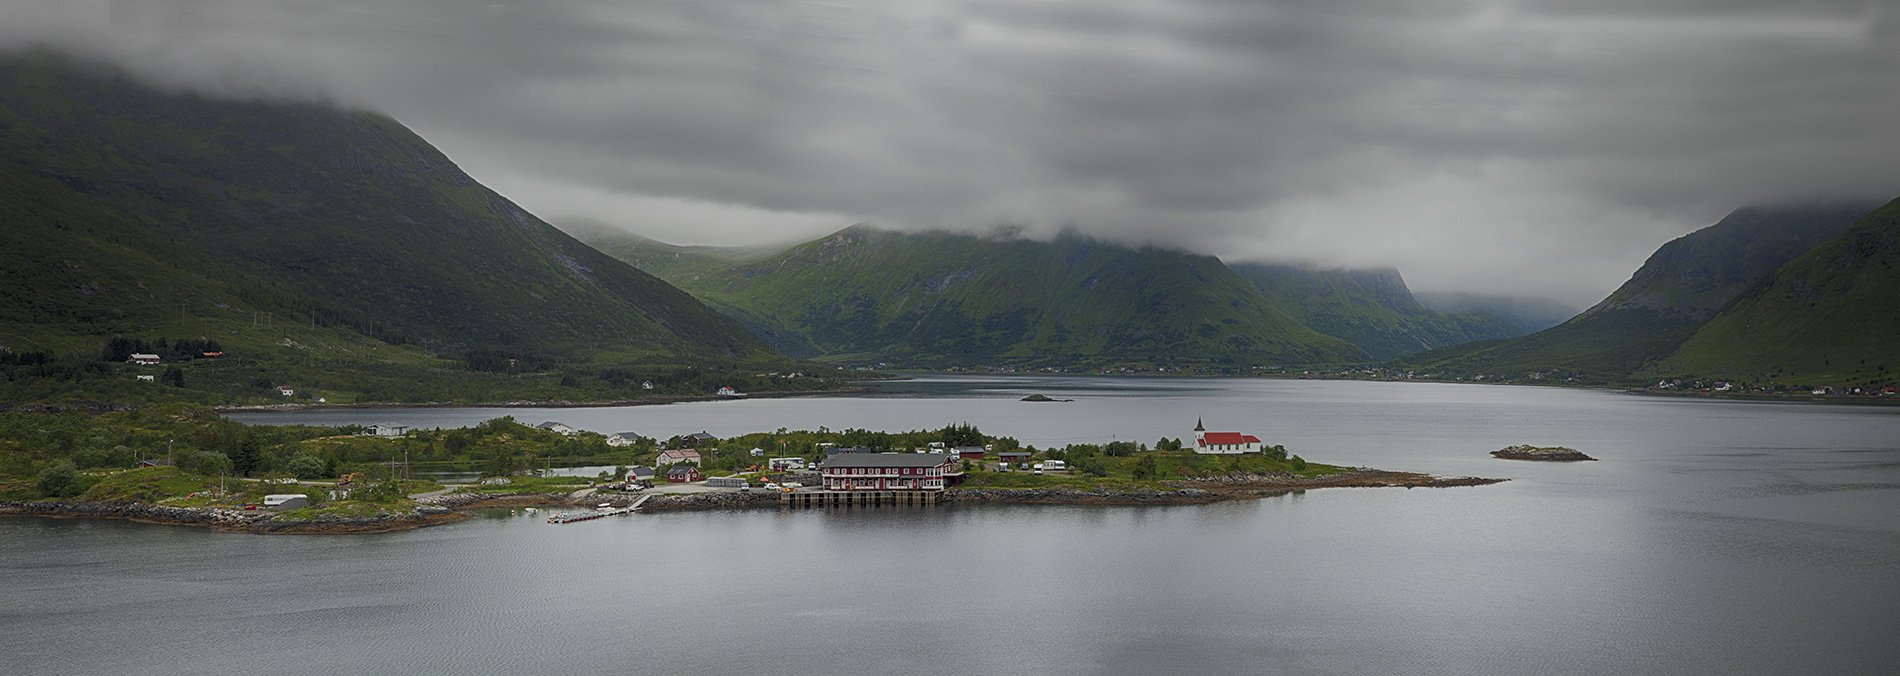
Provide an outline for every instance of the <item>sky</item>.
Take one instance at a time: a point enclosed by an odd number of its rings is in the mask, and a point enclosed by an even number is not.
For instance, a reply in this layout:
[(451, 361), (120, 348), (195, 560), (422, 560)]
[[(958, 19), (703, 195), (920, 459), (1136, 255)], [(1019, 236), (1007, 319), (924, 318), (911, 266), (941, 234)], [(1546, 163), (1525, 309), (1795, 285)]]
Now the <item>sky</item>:
[(595, 220), (676, 244), (742, 245), (810, 239), (855, 223), (988, 232), (1007, 224), (1039, 237), (1069, 228), (1111, 240), (1182, 248), (1234, 260), (1300, 261), (1328, 267), (1397, 266), (1414, 289), (1540, 295), (1588, 306), (1618, 285), (1658, 246), (1746, 205), (1833, 199), (1900, 197), (1900, 5), (1892, 0), (742, 0), (0, 0), (0, 46), (48, 45), (112, 61), (167, 86), (234, 96), (315, 99), (387, 113), (432, 141), (474, 177), (552, 222)]

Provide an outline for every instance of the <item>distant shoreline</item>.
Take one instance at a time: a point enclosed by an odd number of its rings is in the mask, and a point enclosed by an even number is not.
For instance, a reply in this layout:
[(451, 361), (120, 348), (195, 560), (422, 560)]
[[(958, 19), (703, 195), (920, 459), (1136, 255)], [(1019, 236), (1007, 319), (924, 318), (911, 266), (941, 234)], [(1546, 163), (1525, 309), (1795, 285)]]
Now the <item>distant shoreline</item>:
[[(277, 521), (274, 513), (263, 510), (169, 507), (160, 505), (47, 501), (0, 503), (0, 516), (123, 520), (154, 524), (206, 527), (225, 532), (261, 534), (353, 534), (399, 532), (459, 522), (469, 518), (468, 511), (499, 507), (592, 508), (602, 503), (627, 507), (638, 495), (591, 495), (579, 498), (556, 494), (452, 494), (424, 500), (415, 510), (359, 518)], [(1174, 506), (1266, 498), (1325, 488), (1443, 488), (1489, 485), (1509, 480), (1478, 477), (1446, 477), (1420, 473), (1361, 469), (1309, 478), (1290, 475), (1232, 475), (1168, 482), (1169, 489), (1135, 490), (1085, 490), (1068, 487), (1028, 488), (955, 488), (944, 492), (942, 504), (1076, 505), (1081, 506)], [(766, 491), (657, 494), (642, 507), (644, 513), (782, 508), (778, 494)]]
[(871, 391), (868, 387), (854, 386), (847, 388), (824, 390), (794, 390), (751, 393), (739, 398), (710, 395), (688, 395), (605, 401), (569, 401), (561, 400), (539, 401), (479, 402), (361, 402), (339, 403), (299, 403), (214, 406), (212, 410), (219, 413), (285, 413), (318, 410), (437, 408), (603, 408), (713, 401), (739, 401), (750, 399), (787, 398), (858, 394)]

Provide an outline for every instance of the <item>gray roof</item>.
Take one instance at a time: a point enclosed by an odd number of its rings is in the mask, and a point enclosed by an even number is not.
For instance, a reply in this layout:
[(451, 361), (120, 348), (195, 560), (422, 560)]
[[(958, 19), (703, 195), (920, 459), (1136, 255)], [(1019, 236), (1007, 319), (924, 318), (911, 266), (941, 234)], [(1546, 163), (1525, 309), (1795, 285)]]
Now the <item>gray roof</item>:
[(1029, 451), (1003, 451), (997, 454), (1000, 456), (1008, 456), (1015, 457), (1019, 456), (1026, 457), (1032, 455)]
[(848, 454), (829, 456), (820, 466), (827, 468), (923, 468), (934, 467), (952, 461), (949, 455), (937, 453), (852, 453)]

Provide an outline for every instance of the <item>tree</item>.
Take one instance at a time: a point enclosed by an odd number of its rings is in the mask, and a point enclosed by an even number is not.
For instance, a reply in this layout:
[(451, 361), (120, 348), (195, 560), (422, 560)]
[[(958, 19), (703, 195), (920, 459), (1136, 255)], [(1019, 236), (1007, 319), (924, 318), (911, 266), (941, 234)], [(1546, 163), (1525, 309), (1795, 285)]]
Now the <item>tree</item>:
[(985, 438), (976, 426), (966, 423), (958, 423), (944, 427), (939, 433), (940, 440), (948, 447), (979, 446), (985, 444)]
[(51, 497), (70, 497), (79, 493), (81, 488), (76, 468), (71, 461), (62, 459), (54, 462), (41, 471), (37, 479), (37, 487), (42, 494)]
[(1134, 464), (1132, 471), (1133, 478), (1140, 480), (1145, 480), (1155, 478), (1158, 473), (1157, 463), (1154, 456), (1150, 455), (1146, 455), (1139, 458)]
[(314, 456), (306, 454), (299, 454), (291, 459), (286, 466), (286, 470), (299, 479), (308, 481), (323, 479), (328, 477), (327, 469), (323, 460)]
[(235, 441), (235, 448), (231, 456), (231, 465), (234, 473), (244, 476), (248, 476), (259, 467), (261, 460), (259, 445), (256, 439), (249, 434), (244, 434)]
[(159, 381), (178, 387), (184, 387), (184, 377), (182, 369), (175, 366), (168, 366), (160, 377)]

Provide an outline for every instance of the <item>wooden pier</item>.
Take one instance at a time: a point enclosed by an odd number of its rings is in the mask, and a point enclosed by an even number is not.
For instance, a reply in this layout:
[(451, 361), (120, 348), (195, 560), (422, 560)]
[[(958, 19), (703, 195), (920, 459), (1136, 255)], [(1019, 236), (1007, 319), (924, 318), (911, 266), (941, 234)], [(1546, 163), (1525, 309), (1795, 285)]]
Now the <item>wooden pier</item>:
[(590, 511), (557, 513), (548, 517), (547, 524), (563, 524), (594, 520), (611, 516), (617, 516), (635, 513), (652, 495), (643, 495), (629, 506), (606, 509), (597, 509)]
[(796, 507), (830, 507), (936, 505), (942, 500), (943, 490), (917, 491), (878, 491), (868, 490), (846, 491), (820, 490), (800, 490), (781, 494), (780, 499), (781, 506)]

